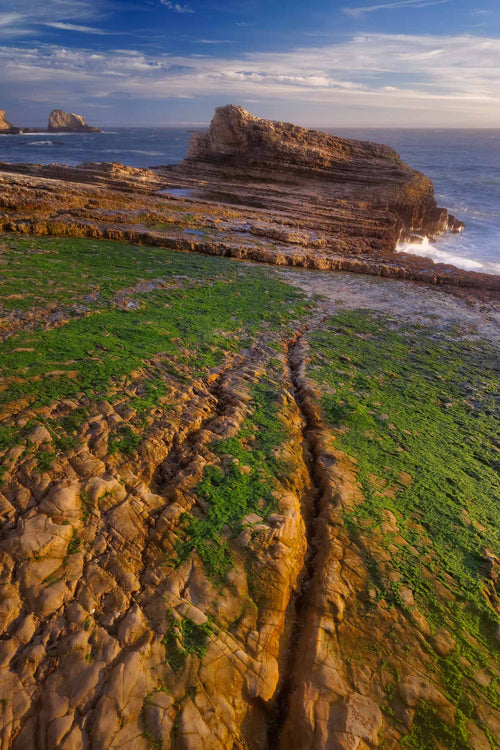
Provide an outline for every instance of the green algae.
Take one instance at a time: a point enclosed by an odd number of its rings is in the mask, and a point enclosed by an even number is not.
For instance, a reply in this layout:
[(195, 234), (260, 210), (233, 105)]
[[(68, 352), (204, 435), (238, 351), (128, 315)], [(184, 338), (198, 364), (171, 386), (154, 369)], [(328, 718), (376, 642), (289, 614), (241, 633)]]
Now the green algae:
[[(405, 610), (400, 591), (402, 584), (412, 589), (416, 603), (434, 630), (443, 625), (452, 634), (457, 646), (447, 657), (434, 660), (447, 696), (465, 718), (474, 718), (474, 705), (470, 698), (473, 675), (466, 663), (486, 668), (500, 656), (496, 635), (499, 619), (494, 606), (494, 582), (489, 577), (488, 555), (500, 550), (498, 403), (500, 367), (497, 352), (483, 341), (460, 338), (456, 329), (404, 325), (363, 310), (339, 314), (310, 335), (310, 376), (322, 387), (321, 404), (325, 420), (335, 431), (337, 447), (355, 459), (356, 473), (365, 501), (343, 512), (343, 520), (353, 538), (362, 544), (377, 597)], [(433, 736), (449, 748), (468, 747), (461, 722), (453, 728), (444, 726), (429, 707), (420, 707), (413, 732), (404, 740), (407, 747), (434, 747), (425, 728), (432, 725)], [(377, 559), (362, 542), (374, 534), (392, 554), (391, 566), (399, 575), (392, 580), (382, 573)], [(394, 535), (382, 531), (384, 511), (392, 511), (405, 543), (394, 548)], [(494, 679), (488, 688), (473, 683), (493, 705), (499, 705)], [(450, 590), (450, 601), (443, 600), (436, 583)]]

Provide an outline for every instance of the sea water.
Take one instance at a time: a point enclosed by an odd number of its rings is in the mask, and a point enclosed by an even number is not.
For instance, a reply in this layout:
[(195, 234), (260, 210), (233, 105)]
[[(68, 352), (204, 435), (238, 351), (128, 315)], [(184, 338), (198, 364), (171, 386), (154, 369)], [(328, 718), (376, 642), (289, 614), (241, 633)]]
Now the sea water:
[[(449, 263), (465, 269), (500, 274), (500, 130), (374, 129), (330, 128), (328, 132), (352, 138), (383, 143), (396, 149), (407, 164), (423, 172), (433, 180), (438, 204), (445, 207), (466, 225), (463, 235), (442, 235), (437, 241), (401, 246), (402, 250), (429, 257), (440, 263)], [(114, 161), (137, 167), (145, 167), (178, 163), (186, 156), (191, 133), (190, 128), (116, 128), (103, 133), (75, 134), (55, 134), (39, 133), (22, 135), (0, 136), (0, 161), (6, 162), (57, 163), (75, 165), (84, 161)]]
[(451, 234), (441, 235), (436, 242), (425, 241), (421, 244), (403, 245), (400, 250), (432, 258), (436, 262), (452, 264), (464, 269), (490, 273), (500, 274), (500, 130), (390, 130), (354, 130), (348, 129), (338, 133), (349, 137), (380, 142), (395, 148), (406, 163), (423, 172), (433, 180), (438, 205), (446, 208), (466, 225), (461, 235)]

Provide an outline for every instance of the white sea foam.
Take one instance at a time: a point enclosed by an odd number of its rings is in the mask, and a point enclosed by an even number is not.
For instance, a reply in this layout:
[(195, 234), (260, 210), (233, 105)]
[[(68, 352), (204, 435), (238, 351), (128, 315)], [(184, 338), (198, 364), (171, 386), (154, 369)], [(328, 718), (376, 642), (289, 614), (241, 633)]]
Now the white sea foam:
[[(159, 151), (151, 151), (136, 149), (127, 149), (127, 153), (131, 153), (144, 155), (151, 156), (161, 156), (163, 152)], [(105, 149), (103, 153), (123, 153), (123, 150), (119, 149)]]
[[(11, 138), (15, 138), (22, 137), (26, 138), (43, 135), (47, 135), (47, 131), (37, 131), (26, 133), (20, 133), (0, 134), (0, 137)], [(50, 137), (64, 137), (68, 136), (81, 135), (81, 133), (71, 132), (50, 132)]]
[(421, 243), (415, 242), (404, 242), (399, 244), (396, 249), (397, 252), (409, 253), (420, 256), (430, 258), (437, 263), (449, 264), (465, 270), (469, 270), (494, 274), (500, 274), (500, 263), (497, 263), (485, 260), (480, 261), (460, 255), (455, 252), (451, 252), (442, 249), (437, 246), (438, 245), (431, 243), (426, 236)]

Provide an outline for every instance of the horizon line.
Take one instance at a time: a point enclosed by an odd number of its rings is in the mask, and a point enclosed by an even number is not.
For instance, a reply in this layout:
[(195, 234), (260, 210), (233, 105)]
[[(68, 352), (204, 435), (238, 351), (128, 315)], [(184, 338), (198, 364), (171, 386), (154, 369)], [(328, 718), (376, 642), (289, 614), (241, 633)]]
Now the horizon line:
[[(455, 131), (462, 130), (490, 130), (499, 131), (500, 127), (488, 126), (412, 126), (404, 125), (400, 126), (388, 125), (382, 125), (370, 126), (362, 124), (334, 125), (301, 125), (295, 122), (294, 124), (306, 129), (319, 130), (330, 129), (387, 130), (451, 130)], [(150, 129), (155, 128), (159, 129), (192, 127), (193, 128), (209, 128), (210, 122), (203, 123), (197, 122), (182, 121), (162, 124), (111, 124), (111, 123), (92, 125), (101, 129), (108, 128), (125, 129), (129, 128), (142, 129)], [(28, 128), (36, 128), (40, 127), (40, 133), (44, 133), (48, 132), (46, 126), (36, 125), (16, 125), (13, 127)], [(31, 135), (22, 133), (16, 134), (7, 134), (0, 131), (0, 135)], [(61, 133), (65, 135), (82, 134), (89, 134), (76, 132)], [(262, 118), (272, 121), (278, 122), (269, 118)], [(288, 120), (283, 120), (279, 122), (291, 122)]]

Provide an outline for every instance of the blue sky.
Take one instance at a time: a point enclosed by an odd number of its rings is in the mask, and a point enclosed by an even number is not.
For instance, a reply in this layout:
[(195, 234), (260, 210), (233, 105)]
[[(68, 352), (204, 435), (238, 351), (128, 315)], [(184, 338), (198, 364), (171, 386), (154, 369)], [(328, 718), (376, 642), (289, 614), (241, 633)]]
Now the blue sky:
[(199, 124), (209, 122), (215, 106), (235, 102), (261, 116), (292, 121), (309, 126), (436, 127), (500, 127), (500, 0), (290, 0), (286, 3), (255, 0), (11, 0), (0, 0), (0, 105), (14, 124), (42, 125), (53, 106), (83, 114), (92, 125), (166, 125), (180, 123)]

